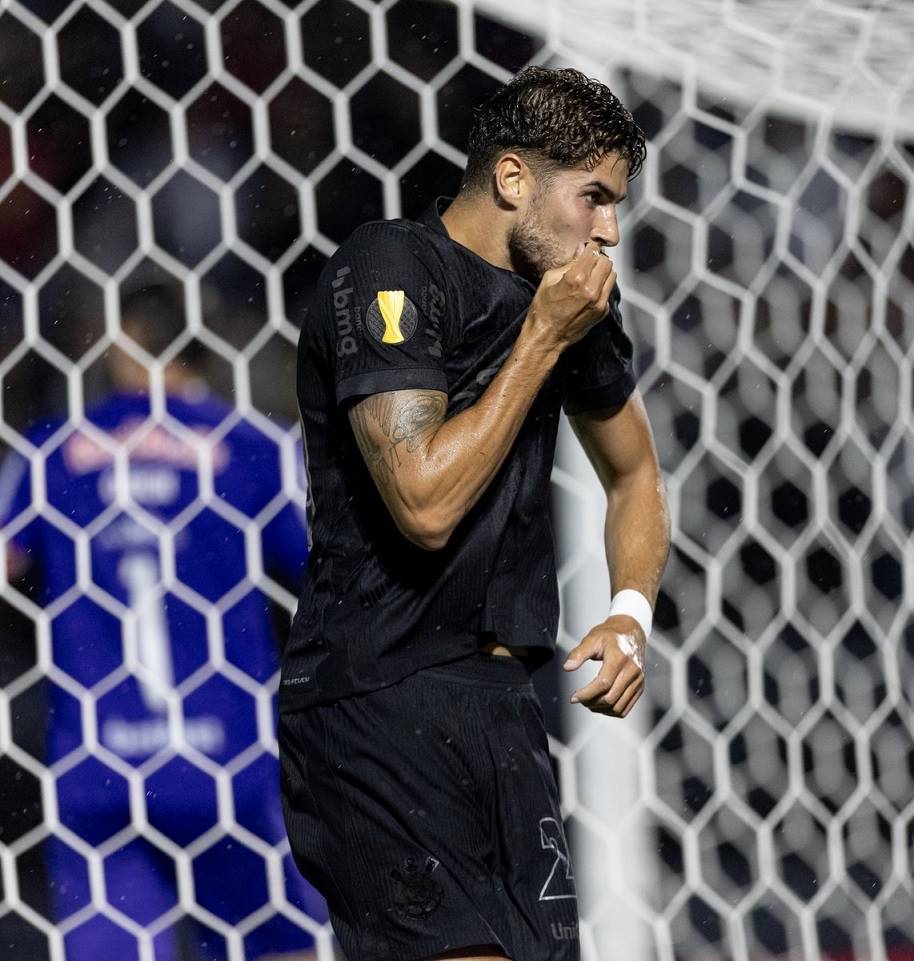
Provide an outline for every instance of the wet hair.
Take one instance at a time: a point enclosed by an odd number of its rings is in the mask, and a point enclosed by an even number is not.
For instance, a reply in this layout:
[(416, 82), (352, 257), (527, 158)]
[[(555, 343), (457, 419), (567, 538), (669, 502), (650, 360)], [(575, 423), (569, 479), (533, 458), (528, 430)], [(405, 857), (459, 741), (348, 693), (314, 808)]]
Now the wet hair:
[(645, 135), (618, 98), (603, 84), (574, 69), (549, 69), (535, 66), (524, 69), (476, 111), (467, 144), (468, 160), (463, 183), (464, 188), (482, 188), (489, 182), (496, 158), (507, 151), (516, 151), (538, 174), (547, 176), (559, 168), (585, 167), (592, 170), (607, 152), (617, 151), (629, 163), (629, 180), (639, 173), (646, 154)]

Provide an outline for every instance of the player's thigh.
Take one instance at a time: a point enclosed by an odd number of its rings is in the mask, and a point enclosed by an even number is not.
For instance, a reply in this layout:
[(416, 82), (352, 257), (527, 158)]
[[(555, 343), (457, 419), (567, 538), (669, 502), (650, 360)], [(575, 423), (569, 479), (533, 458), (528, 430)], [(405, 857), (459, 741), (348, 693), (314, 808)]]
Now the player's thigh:
[[(471, 710), (464, 694), (427, 679), (408, 680), (384, 690), (282, 716), (279, 729), (285, 810), (290, 841), (298, 866), (326, 896), (335, 930), (347, 957), (367, 961), (383, 958), (431, 958), (448, 949), (453, 959), (464, 956), (458, 945), (474, 950), (509, 932), (498, 920), (510, 906), (498, 888), (487, 857), (492, 810), (480, 810), (479, 732), (474, 729), (470, 745), (451, 716), (464, 717)], [(511, 950), (497, 946), (475, 956), (503, 957)]]

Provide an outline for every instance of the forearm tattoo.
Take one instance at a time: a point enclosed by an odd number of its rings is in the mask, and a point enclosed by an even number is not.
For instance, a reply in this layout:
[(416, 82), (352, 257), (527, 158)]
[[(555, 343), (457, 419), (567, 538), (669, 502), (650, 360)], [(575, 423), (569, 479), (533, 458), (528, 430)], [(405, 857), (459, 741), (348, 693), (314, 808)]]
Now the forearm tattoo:
[(404, 445), (407, 452), (413, 453), (433, 435), (444, 419), (445, 399), (434, 392), (414, 392), (405, 398), (389, 394), (379, 394), (366, 398), (353, 408), (351, 422), (355, 438), (371, 473), (380, 487), (387, 488), (393, 476), (402, 463), (401, 452)]

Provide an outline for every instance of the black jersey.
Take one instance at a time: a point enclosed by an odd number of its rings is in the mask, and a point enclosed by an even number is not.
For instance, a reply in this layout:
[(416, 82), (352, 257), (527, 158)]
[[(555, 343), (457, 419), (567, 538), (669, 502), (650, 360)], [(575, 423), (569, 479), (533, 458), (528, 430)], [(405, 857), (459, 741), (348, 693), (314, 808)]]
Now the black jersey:
[(448, 419), (474, 403), (503, 364), (515, 342), (536, 288), (517, 274), (492, 265), (449, 238), (439, 216), (440, 201), (417, 222), (401, 220), (370, 223), (358, 228), (325, 265), (303, 320), (298, 357), (298, 393), (310, 479), (312, 541), (308, 571), (283, 660), (279, 707), (286, 711), (384, 687), (420, 669), (455, 661), (476, 651), (483, 637), (508, 645), (525, 645), (545, 660), (554, 648), (558, 618), (558, 591), (549, 513), (549, 487), (561, 405), (569, 414), (621, 404), (634, 388), (631, 343), (622, 328), (616, 290), (608, 316), (565, 352), (537, 396), (499, 473), (441, 550), (425, 552), (401, 535), (375, 487), (351, 431), (346, 410), (362, 396), (401, 389), (433, 389), (448, 393)]

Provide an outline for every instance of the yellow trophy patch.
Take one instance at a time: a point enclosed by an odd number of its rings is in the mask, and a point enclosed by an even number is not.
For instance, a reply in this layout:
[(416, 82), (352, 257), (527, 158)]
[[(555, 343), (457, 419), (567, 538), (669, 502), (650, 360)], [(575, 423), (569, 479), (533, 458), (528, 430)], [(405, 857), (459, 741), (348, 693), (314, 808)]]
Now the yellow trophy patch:
[(405, 294), (401, 289), (397, 291), (378, 291), (377, 300), (381, 315), (384, 321), (385, 328), (382, 338), (382, 342), (390, 344), (402, 343), (405, 339), (400, 329), (400, 320), (403, 313)]
[(377, 291), (376, 299), (372, 303), (366, 313), (366, 326), (373, 337), (379, 342), (389, 345), (397, 345), (409, 340), (416, 331), (418, 324), (418, 314), (415, 306), (403, 290)]

